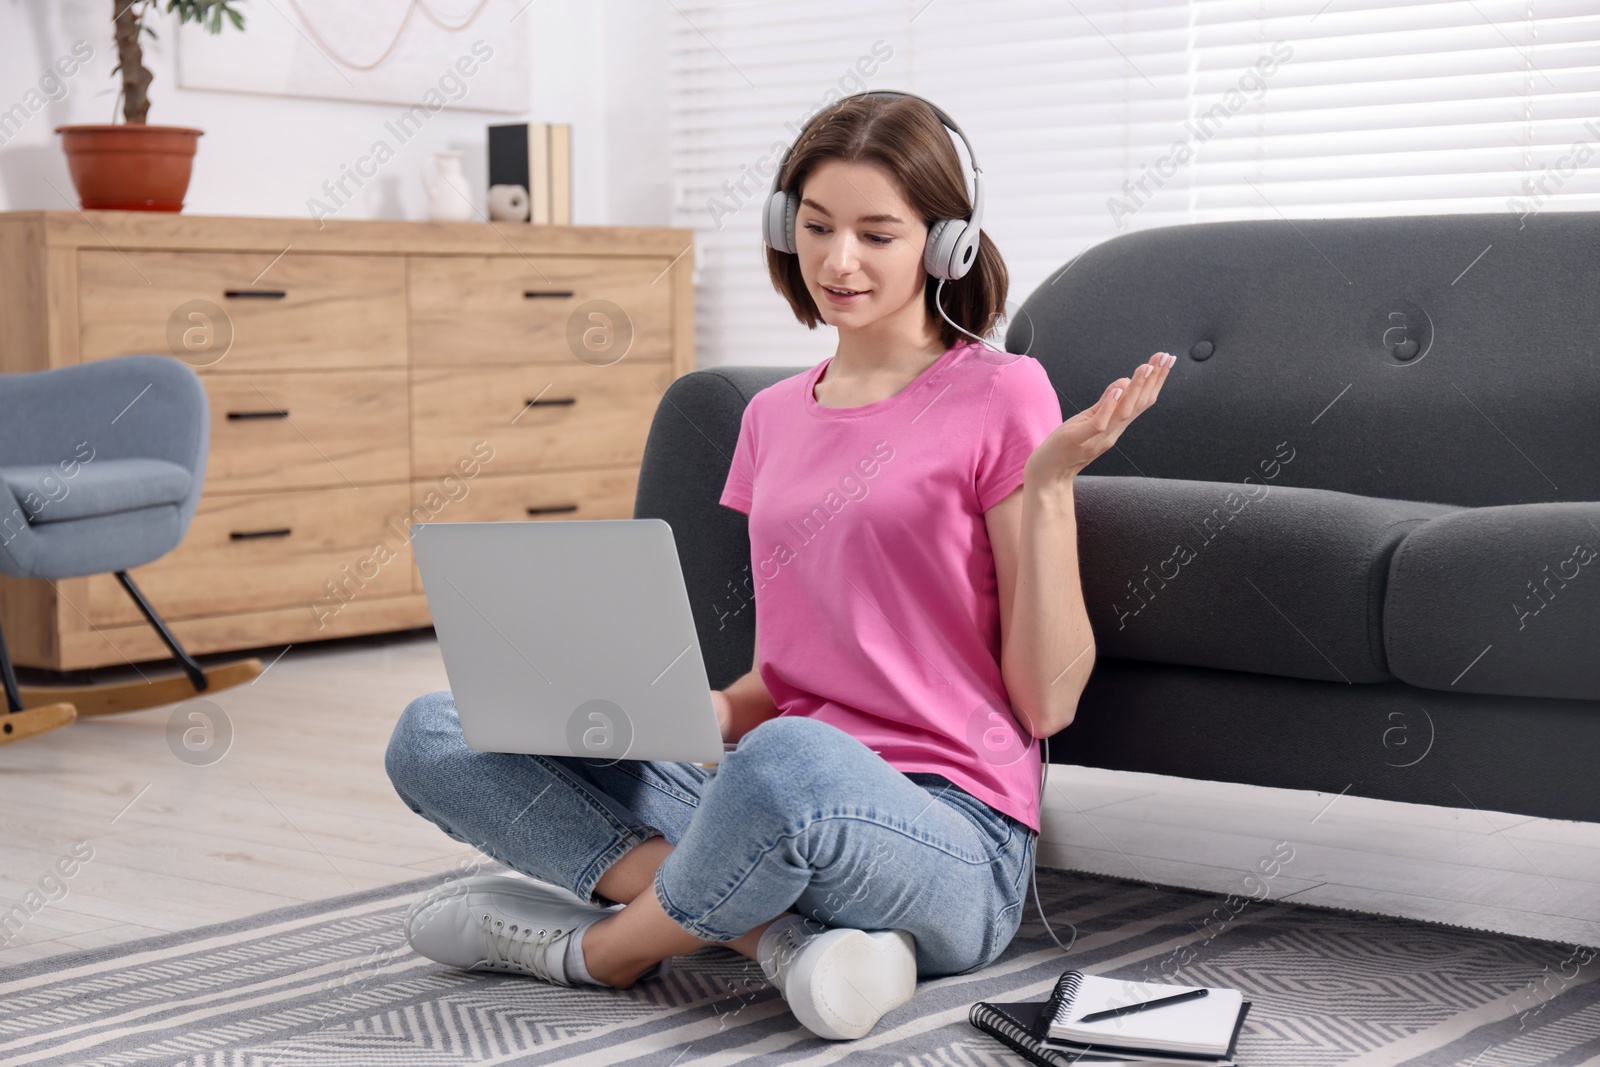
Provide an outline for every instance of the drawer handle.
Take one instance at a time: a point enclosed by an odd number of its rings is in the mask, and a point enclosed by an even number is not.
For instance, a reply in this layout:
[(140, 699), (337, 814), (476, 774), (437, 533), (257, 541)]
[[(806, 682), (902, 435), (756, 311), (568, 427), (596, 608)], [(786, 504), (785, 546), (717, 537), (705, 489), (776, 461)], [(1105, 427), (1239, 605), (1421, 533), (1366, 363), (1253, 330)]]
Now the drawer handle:
[(283, 528), (255, 531), (230, 531), (230, 539), (235, 541), (262, 538), (285, 537), (291, 535), (291, 528)]
[(546, 291), (528, 290), (523, 293), (525, 299), (554, 298), (568, 299), (574, 296), (574, 291), (568, 290), (550, 290)]
[(576, 403), (576, 397), (558, 397), (548, 399), (530, 398), (525, 401), (525, 406), (551, 406), (562, 405), (569, 406)]
[(578, 510), (578, 505), (574, 504), (568, 504), (564, 505), (555, 505), (536, 507), (532, 506), (525, 508), (528, 515), (534, 515), (566, 512), (570, 512)]
[(287, 418), (289, 413), (285, 410), (269, 410), (265, 411), (229, 411), (226, 416), (229, 420), (266, 419)]
[(287, 294), (284, 290), (237, 289), (224, 290), (225, 297), (230, 299), (243, 298), (268, 299), (284, 299)]

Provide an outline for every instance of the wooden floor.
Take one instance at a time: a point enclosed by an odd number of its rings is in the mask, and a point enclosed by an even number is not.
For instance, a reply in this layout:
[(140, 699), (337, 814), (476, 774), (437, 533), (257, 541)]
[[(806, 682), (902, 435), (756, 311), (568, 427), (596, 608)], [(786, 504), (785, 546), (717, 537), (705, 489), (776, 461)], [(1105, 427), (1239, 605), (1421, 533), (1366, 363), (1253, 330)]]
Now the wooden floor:
[[(266, 651), (267, 671), (253, 683), (216, 695), (234, 730), (226, 755), (205, 767), (181, 761), (182, 740), (169, 742), (170, 708), (90, 721), (0, 750), (0, 909), (23, 901), (32, 889), (48, 900), (0, 949), (0, 965), (105, 945), (397, 882), (472, 861), (472, 853), (402, 806), (386, 779), (381, 758), (394, 720), (410, 698), (448, 686), (432, 631), (393, 636)], [(1056, 765), (1050, 772), (1040, 863), (1231, 893), (1274, 897), (1600, 946), (1600, 825)], [(93, 856), (57, 884), (50, 874), (76, 848)], [(1293, 856), (1269, 879), (1246, 881), (1264, 860), (1289, 854)]]

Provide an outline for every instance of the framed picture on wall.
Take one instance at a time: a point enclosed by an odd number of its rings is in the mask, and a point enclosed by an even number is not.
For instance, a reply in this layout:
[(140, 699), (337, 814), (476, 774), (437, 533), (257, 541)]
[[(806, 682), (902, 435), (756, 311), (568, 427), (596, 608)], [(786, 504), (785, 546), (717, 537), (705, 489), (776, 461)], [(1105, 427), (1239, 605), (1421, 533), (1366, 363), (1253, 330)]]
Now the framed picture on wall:
[(529, 98), (530, 41), (528, 0), (286, 0), (252, 11), (248, 34), (208, 34), (192, 22), (177, 29), (178, 86), (184, 88), (424, 106), (431, 111), (453, 108), (510, 113), (526, 112)]

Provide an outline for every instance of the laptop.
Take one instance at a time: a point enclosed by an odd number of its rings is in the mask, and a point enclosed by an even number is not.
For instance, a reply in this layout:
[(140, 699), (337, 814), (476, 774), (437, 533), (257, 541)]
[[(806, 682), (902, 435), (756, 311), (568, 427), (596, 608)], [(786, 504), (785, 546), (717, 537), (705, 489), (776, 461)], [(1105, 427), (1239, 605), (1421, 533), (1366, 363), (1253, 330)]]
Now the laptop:
[(735, 746), (722, 740), (671, 528), (663, 519), (417, 523), (411, 526), (412, 544), (466, 744), (476, 751), (582, 757), (599, 761), (636, 760), (691, 761), (714, 766)]

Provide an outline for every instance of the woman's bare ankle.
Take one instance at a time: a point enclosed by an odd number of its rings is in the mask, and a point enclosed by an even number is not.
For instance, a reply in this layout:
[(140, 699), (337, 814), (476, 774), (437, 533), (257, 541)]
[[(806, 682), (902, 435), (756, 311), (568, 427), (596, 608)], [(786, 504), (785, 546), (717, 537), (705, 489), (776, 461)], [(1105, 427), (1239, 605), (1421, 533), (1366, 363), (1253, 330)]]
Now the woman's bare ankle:
[[(761, 937), (770, 925), (785, 916), (780, 915), (754, 928), (738, 938), (724, 943), (730, 949), (754, 961), (759, 962), (757, 951)], [(792, 914), (787, 912), (783, 915)]]
[(617, 988), (629, 988), (653, 963), (628, 960), (618, 949), (616, 942), (609, 936), (616, 923), (617, 915), (611, 915), (584, 928), (581, 946), (585, 970), (596, 980)]
[(664, 912), (655, 897), (653, 886), (647, 886), (634, 901), (623, 908), (601, 918), (584, 929), (581, 944), (585, 966), (593, 978), (625, 989), (654, 965), (669, 957), (696, 952), (707, 943), (685, 930)]
[[(589, 953), (585, 951), (585, 966), (593, 977), (617, 988), (628, 988), (654, 964), (650, 962), (628, 966), (608, 955), (597, 954), (597, 963), (589, 963)], [(767, 922), (733, 940), (721, 943), (727, 948), (758, 963), (757, 947), (762, 935), (771, 922)], [(583, 948), (588, 949), (587, 939)]]
[(651, 887), (657, 870), (674, 847), (662, 837), (652, 836), (630, 849), (610, 865), (596, 884), (595, 892), (611, 900), (624, 903), (633, 901), (646, 889)]
[(618, 967), (609, 969), (605, 963), (590, 963), (586, 958), (585, 967), (593, 978), (615, 988), (624, 989), (631, 987), (652, 964), (628, 968)]

